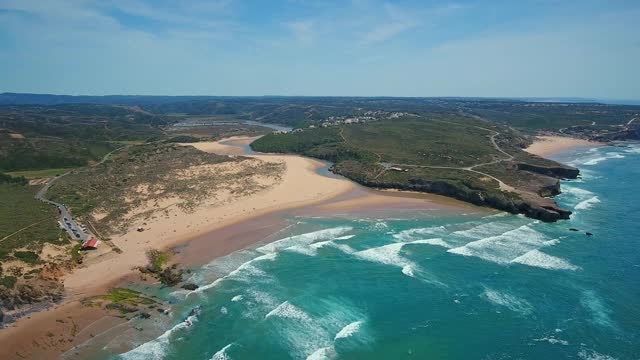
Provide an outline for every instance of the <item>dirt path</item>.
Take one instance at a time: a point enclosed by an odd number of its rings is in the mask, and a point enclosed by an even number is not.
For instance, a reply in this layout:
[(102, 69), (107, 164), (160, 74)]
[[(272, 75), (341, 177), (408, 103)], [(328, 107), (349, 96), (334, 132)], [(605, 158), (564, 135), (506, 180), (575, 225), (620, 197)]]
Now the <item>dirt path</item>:
[(39, 221), (31, 224), (18, 230), (13, 233), (6, 236), (1, 239), (0, 238), (0, 242), (4, 241), (4, 240), (9, 238), (14, 235), (21, 232), (22, 231), (32, 227), (43, 222), (47, 220), (48, 219), (44, 219), (44, 220)]
[[(483, 166), (496, 164), (501, 162), (514, 160), (514, 156), (501, 149), (495, 140), (497, 136), (501, 135), (501, 133), (494, 130), (476, 126), (472, 127), (486, 131), (491, 132), (490, 141), (495, 149), (497, 151), (505, 156), (504, 158), (494, 160), (489, 162), (481, 163), (466, 167), (433, 166), (426, 165), (381, 163), (381, 155), (377, 154), (379, 164), (383, 166), (383, 169), (373, 178), (376, 179), (391, 168), (394, 165), (406, 167), (417, 167), (435, 169), (458, 170), (471, 172), (490, 178), (498, 182), (500, 189), (504, 191), (517, 192), (515, 188), (505, 183), (501, 180), (494, 176), (474, 169)], [(346, 142), (341, 128), (340, 134), (344, 141)], [(436, 122), (440, 120), (432, 120)], [(439, 121), (445, 123), (447, 122), (441, 121)]]

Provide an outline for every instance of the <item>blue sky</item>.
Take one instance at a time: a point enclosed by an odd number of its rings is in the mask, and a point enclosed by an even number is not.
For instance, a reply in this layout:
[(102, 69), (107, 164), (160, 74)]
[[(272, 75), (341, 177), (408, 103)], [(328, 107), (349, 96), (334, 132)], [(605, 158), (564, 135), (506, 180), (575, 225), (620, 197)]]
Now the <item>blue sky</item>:
[(573, 97), (639, 99), (640, 93), (640, 1), (590, 0), (575, 1), (541, 0), (380, 1), (376, 0), (331, 1), (281, 0), (268, 1), (218, 0), (0, 0), (0, 91), (72, 94), (231, 95), (289, 95)]

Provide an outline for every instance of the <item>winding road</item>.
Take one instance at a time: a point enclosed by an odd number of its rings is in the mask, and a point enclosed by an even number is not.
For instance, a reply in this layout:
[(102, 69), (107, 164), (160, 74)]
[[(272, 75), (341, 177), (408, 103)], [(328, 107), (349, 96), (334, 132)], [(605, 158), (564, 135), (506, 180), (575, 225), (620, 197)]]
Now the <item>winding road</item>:
[[(62, 227), (70, 238), (84, 242), (85, 241), (92, 237), (92, 234), (82, 230), (69, 211), (65, 204), (58, 203), (48, 199), (45, 196), (47, 192), (53, 184), (61, 178), (74, 171), (72, 170), (51, 179), (46, 183), (43, 186), (35, 195), (35, 199), (57, 207), (59, 214), (58, 220)], [(97, 166), (108, 160), (113, 153), (123, 148), (122, 146), (106, 154), (101, 160), (101, 161), (92, 166)]]

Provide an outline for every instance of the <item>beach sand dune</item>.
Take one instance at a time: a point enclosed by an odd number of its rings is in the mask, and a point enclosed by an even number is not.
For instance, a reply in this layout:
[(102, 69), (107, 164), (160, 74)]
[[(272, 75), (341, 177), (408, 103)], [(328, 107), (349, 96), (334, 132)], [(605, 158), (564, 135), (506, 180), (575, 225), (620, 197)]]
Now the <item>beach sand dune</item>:
[[(128, 233), (113, 238), (112, 242), (124, 252), (114, 257), (92, 259), (86, 268), (80, 268), (65, 279), (65, 287), (71, 296), (90, 294), (130, 273), (132, 268), (146, 263), (146, 250), (153, 248), (165, 248), (188, 240), (199, 235), (233, 223), (242, 221), (255, 216), (290, 208), (308, 205), (328, 199), (352, 189), (355, 185), (347, 180), (320, 176), (315, 172), (325, 164), (318, 161), (297, 156), (273, 155), (250, 155), (263, 161), (281, 163), (286, 166), (280, 182), (266, 189), (251, 195), (232, 200), (220, 205), (202, 206), (191, 212), (187, 212), (171, 207), (167, 209), (169, 215), (146, 221), (145, 232), (135, 232), (135, 225)], [(237, 145), (225, 145), (218, 142), (196, 143), (195, 147), (203, 151), (227, 154), (242, 154), (241, 146), (250, 142), (253, 138), (233, 138)]]

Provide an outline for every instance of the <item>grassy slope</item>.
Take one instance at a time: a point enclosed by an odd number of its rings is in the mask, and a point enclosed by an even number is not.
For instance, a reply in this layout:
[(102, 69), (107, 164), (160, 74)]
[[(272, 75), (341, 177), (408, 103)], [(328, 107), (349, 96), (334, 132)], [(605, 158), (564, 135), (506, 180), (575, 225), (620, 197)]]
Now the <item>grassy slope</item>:
[[(334, 161), (334, 171), (363, 184), (378, 187), (425, 191), (448, 195), (478, 204), (488, 203), (501, 209), (511, 211), (526, 211), (534, 216), (551, 220), (554, 215), (541, 214), (532, 207), (549, 205), (537, 201), (522, 205), (523, 198), (521, 193), (502, 191), (493, 176), (518, 189), (530, 193), (526, 198), (533, 199), (539, 195), (548, 196), (557, 192), (557, 175), (546, 176), (518, 169), (518, 163), (523, 162), (543, 167), (562, 168), (560, 164), (528, 154), (521, 149), (527, 140), (509, 128), (471, 117), (449, 114), (432, 114), (424, 118), (412, 117), (322, 129), (307, 129), (301, 132), (268, 135), (254, 142), (251, 147), (256, 151), (298, 153)], [(509, 158), (493, 146), (491, 139), (493, 134), (501, 149), (515, 156), (515, 161), (496, 161)], [(383, 163), (395, 164), (406, 171), (384, 170)], [(463, 169), (467, 167), (486, 163), (491, 164), (473, 168), (490, 176)], [(430, 168), (429, 166), (448, 167), (453, 169)]]
[(163, 135), (159, 127), (169, 122), (166, 117), (144, 114), (120, 107), (100, 105), (77, 105), (69, 104), (53, 106), (0, 106), (0, 170), (8, 172), (85, 166), (92, 161), (98, 161), (107, 153), (119, 146), (114, 142), (143, 140)]
[(8, 172), (8, 174), (15, 177), (23, 176), (28, 179), (46, 178), (49, 177), (58, 176), (67, 172), (75, 168), (53, 168), (51, 169), (20, 171)]
[(36, 224), (18, 233), (0, 241), (0, 259), (4, 259), (16, 249), (24, 247), (34, 250), (39, 250), (43, 243), (49, 242), (59, 244), (58, 237), (59, 232), (56, 222), (57, 213), (54, 207), (35, 200), (34, 196), (37, 191), (37, 187), (4, 184), (0, 184), (0, 239), (28, 226)]
[(364, 126), (345, 126), (343, 132), (344, 136), (348, 143), (360, 149), (380, 154), (383, 162), (404, 163), (420, 165), (450, 166), (459, 167), (468, 166), (478, 163), (492, 161), (498, 153), (491, 144), (488, 137), (491, 132), (474, 127), (488, 124), (470, 119), (464, 121), (462, 125), (458, 124), (461, 118), (453, 116), (431, 116), (426, 119), (407, 118), (402, 120), (373, 122)]
[[(153, 211), (158, 211), (163, 202), (174, 199), (178, 206), (186, 210), (190, 210), (219, 190), (226, 190), (235, 195), (241, 195), (259, 190), (260, 186), (252, 180), (254, 175), (273, 176), (279, 174), (280, 168), (278, 164), (263, 163), (244, 168), (240, 172), (207, 170), (211, 165), (241, 163), (247, 159), (202, 152), (192, 147), (158, 143), (128, 147), (113, 154), (110, 159), (101, 165), (77, 170), (56, 182), (49, 191), (49, 196), (52, 200), (67, 204), (75, 216), (85, 217), (93, 223), (103, 235), (127, 229), (130, 223), (124, 220), (125, 214), (134, 212), (141, 207), (149, 210), (138, 215), (145, 217)], [(97, 219), (92, 216), (94, 211), (104, 213), (105, 217)]]

